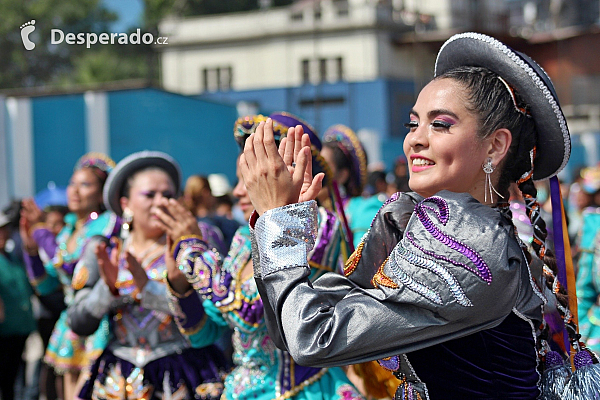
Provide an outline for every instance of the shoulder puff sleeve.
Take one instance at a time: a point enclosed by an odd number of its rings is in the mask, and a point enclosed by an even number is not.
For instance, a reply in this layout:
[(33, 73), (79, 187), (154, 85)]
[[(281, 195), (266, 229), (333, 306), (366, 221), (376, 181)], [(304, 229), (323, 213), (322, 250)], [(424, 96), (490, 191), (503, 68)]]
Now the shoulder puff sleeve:
[(444, 191), (417, 204), (402, 234), (403, 204), (392, 202), (383, 206), (366, 237), (362, 255), (348, 278), (329, 273), (311, 283), (307, 279), (309, 272), (305, 256), (312, 245), (315, 205), (307, 202), (268, 211), (256, 221), (255, 238), (260, 255), (260, 272), (257, 283), (273, 311), (268, 327), (279, 334), (281, 341), (299, 364), (320, 366), (341, 365), (387, 357), (420, 349), (496, 326), (504, 319), (531, 288), (524, 284), (523, 255), (516, 241), (510, 234), (512, 227), (498, 212), (479, 203), (469, 195)]
[(95, 249), (102, 240), (108, 243), (108, 239), (102, 236), (95, 236), (90, 239), (85, 248), (80, 259), (75, 267), (71, 285), (75, 291), (75, 295), (73, 301), (69, 306), (67, 310), (67, 320), (70, 327), (76, 335), (86, 336), (96, 332), (101, 320), (120, 299), (112, 294), (108, 286), (100, 276), (98, 262), (95, 253)]

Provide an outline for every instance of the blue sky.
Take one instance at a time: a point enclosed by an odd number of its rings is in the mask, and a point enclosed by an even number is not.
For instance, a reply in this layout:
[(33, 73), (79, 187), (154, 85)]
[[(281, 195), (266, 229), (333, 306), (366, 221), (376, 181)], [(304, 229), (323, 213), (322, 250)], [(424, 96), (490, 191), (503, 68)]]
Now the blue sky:
[(141, 21), (143, 9), (143, 0), (103, 0), (103, 2), (107, 8), (115, 12), (119, 15), (119, 20), (114, 23), (111, 28), (111, 31), (116, 33), (123, 32), (127, 32), (131, 28), (135, 28), (141, 25)]

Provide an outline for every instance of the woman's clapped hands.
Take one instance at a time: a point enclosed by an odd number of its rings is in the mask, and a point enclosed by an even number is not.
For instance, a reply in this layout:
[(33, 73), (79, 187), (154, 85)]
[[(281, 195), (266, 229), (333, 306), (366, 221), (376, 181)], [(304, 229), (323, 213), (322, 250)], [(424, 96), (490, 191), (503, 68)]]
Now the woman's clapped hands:
[(269, 119), (257, 127), (256, 132), (249, 137), (246, 141), (244, 150), (239, 159), (239, 167), (251, 200), (258, 214), (262, 215), (265, 211), (287, 205), (305, 201), (314, 200), (321, 189), (324, 174), (320, 173), (312, 177), (312, 160), (309, 135), (303, 133), (303, 128), (299, 125), (288, 129), (287, 137), (282, 140), (278, 150), (273, 133), (273, 121)]

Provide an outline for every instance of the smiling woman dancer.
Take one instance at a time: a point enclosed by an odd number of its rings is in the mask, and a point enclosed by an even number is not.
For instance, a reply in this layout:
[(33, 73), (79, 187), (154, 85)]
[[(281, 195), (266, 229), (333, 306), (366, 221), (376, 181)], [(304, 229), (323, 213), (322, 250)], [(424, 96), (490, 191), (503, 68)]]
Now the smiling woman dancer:
[[(315, 368), (298, 365), (287, 351), (278, 350), (267, 332), (263, 302), (253, 279), (252, 254), (254, 250), (251, 246), (249, 229), (247, 224), (237, 230), (227, 255), (223, 257), (216, 253), (200, 238), (189, 236), (180, 238), (173, 247), (173, 255), (177, 263), (167, 264), (173, 304), (178, 322), (183, 332), (191, 333), (190, 328), (200, 321), (205, 329), (210, 326), (228, 326), (233, 329), (233, 356), (234, 368), (226, 379), (222, 400), (286, 400), (359, 400), (363, 399), (340, 368)], [(264, 117), (259, 115), (240, 118), (235, 124), (234, 133), (237, 141), (242, 147), (245, 141)], [(247, 220), (254, 210), (239, 171), (237, 175), (239, 180), (233, 191)], [(311, 256), (311, 261), (316, 260), (321, 263), (329, 252), (327, 242), (335, 230), (328, 227), (328, 220), (324, 220), (320, 238), (321, 242)], [(203, 346), (210, 342), (211, 338), (201, 332), (190, 334), (190, 340), (194, 345)], [(288, 132), (279, 124), (275, 126), (277, 137), (273, 139), (274, 145)], [(322, 269), (314, 266), (311, 270), (311, 279), (323, 273)], [(281, 147), (285, 148), (287, 140), (283, 138)]]
[[(181, 187), (181, 173), (178, 163), (168, 154), (155, 151), (143, 151), (129, 155), (119, 162), (109, 176), (104, 189), (105, 204), (112, 211), (123, 218), (121, 236), (126, 238), (108, 256), (106, 240), (98, 242), (95, 237), (74, 270), (73, 286), (78, 291), (68, 310), (68, 321), (74, 331), (83, 335), (93, 332), (106, 314), (111, 318), (110, 330), (111, 338), (106, 349), (91, 367), (87, 381), (79, 395), (81, 399), (107, 400), (160, 399), (192, 399), (215, 400), (219, 398), (223, 387), (221, 377), (226, 365), (224, 356), (216, 346), (207, 346), (201, 349), (193, 349), (188, 341), (179, 331), (169, 307), (166, 292), (165, 271), (166, 231), (179, 237), (177, 223), (166, 227), (161, 221), (165, 202), (175, 202)], [(209, 234), (210, 226), (203, 223), (199, 226), (191, 213), (187, 211), (179, 221), (186, 230), (191, 229), (214, 246), (213, 234)], [(211, 331), (203, 330), (202, 335), (216, 340), (221, 332), (216, 329)]]
[[(566, 398), (597, 398), (599, 376), (595, 356), (580, 345), (564, 290), (553, 276), (557, 273), (556, 259), (545, 247), (546, 227), (539, 215), (533, 179), (553, 177), (565, 166), (570, 154), (570, 137), (550, 79), (534, 61), (486, 35), (467, 33), (454, 36), (443, 45), (436, 62), (436, 77), (421, 92), (411, 112), (403, 148), (409, 160), (411, 193), (394, 195), (380, 210), (361, 246), (346, 265), (345, 277), (328, 273), (310, 284), (306, 259), (315, 239), (315, 204), (311, 200), (319, 187), (319, 176), (312, 180), (303, 168), (309, 155), (305, 147), (299, 153), (293, 173), (272, 144), (270, 121), (260, 126), (247, 144), (239, 165), (257, 213), (251, 219), (255, 241), (254, 276), (263, 297), (271, 336), (302, 365), (339, 365), (377, 359), (401, 380), (396, 399), (505, 399)], [(560, 352), (551, 350), (543, 323), (542, 303), (557, 305), (577, 352), (574, 363), (580, 368), (571, 377), (555, 374), (554, 366), (567, 375)], [(509, 182), (517, 182), (528, 203), (528, 212), (535, 229), (534, 256), (517, 239), (507, 205)], [(540, 371), (546, 366), (547, 372), (540, 381)], [(301, 134), (299, 127), (287, 136)]]
[[(73, 292), (71, 285), (74, 269), (92, 236), (101, 235), (110, 238), (118, 228), (116, 215), (105, 210), (102, 200), (102, 190), (108, 174), (115, 165), (113, 160), (101, 153), (88, 153), (80, 158), (76, 164), (67, 189), (67, 197), (69, 212), (65, 218), (65, 226), (56, 237), (41, 221), (41, 212), (31, 198), (23, 202), (21, 235), (25, 244), (25, 258), (31, 283), (39, 294), (46, 295), (54, 292), (57, 287), (62, 287), (65, 295), (65, 304), (69, 305), (73, 299)], [(67, 313), (63, 311), (55, 325), (43, 360), (54, 369), (58, 375), (63, 375), (63, 398), (74, 399), (77, 389), (77, 381), (81, 372), (102, 353), (108, 339), (108, 320), (104, 319), (98, 323), (97, 329), (86, 337), (77, 336), (67, 324)], [(40, 248), (53, 258), (44, 265), (39, 255)]]

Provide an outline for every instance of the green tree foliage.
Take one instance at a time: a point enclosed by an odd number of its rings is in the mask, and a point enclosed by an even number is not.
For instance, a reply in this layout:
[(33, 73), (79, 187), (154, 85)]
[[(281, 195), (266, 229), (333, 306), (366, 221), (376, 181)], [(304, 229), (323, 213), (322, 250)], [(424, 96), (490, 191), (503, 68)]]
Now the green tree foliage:
[[(116, 19), (115, 15), (99, 5), (99, 0), (25, 0), (21, 1), (7, 0), (0, 0), (0, 13), (1, 17), (0, 28), (0, 88), (30, 87), (51, 84), (58, 75), (72, 72), (73, 62), (86, 50), (84, 46), (50, 46), (50, 32), (52, 28), (60, 29), (64, 32), (107, 32), (108, 24)], [(35, 29), (30, 35), (30, 39), (37, 45), (33, 51), (26, 51), (22, 43), (20, 25), (35, 20)]]
[[(101, 0), (0, 0), (0, 89), (45, 86), (67, 87), (75, 85), (84, 85), (129, 79), (146, 79), (149, 83), (158, 79), (158, 54), (152, 45), (97, 45), (87, 48), (83, 45), (50, 44), (51, 29), (59, 29), (65, 33), (94, 32), (98, 34), (105, 32), (110, 33), (110, 24), (118, 19), (115, 14), (104, 7)], [(158, 22), (168, 16), (180, 17), (254, 10), (260, 8), (260, 0), (123, 0), (142, 2), (144, 7), (143, 21), (139, 27), (143, 33), (148, 32), (158, 38)], [(21, 38), (21, 25), (34, 20), (35, 29), (29, 36), (36, 45), (35, 50), (25, 51)], [(271, 0), (271, 6), (280, 6), (289, 4), (294, 0)]]

